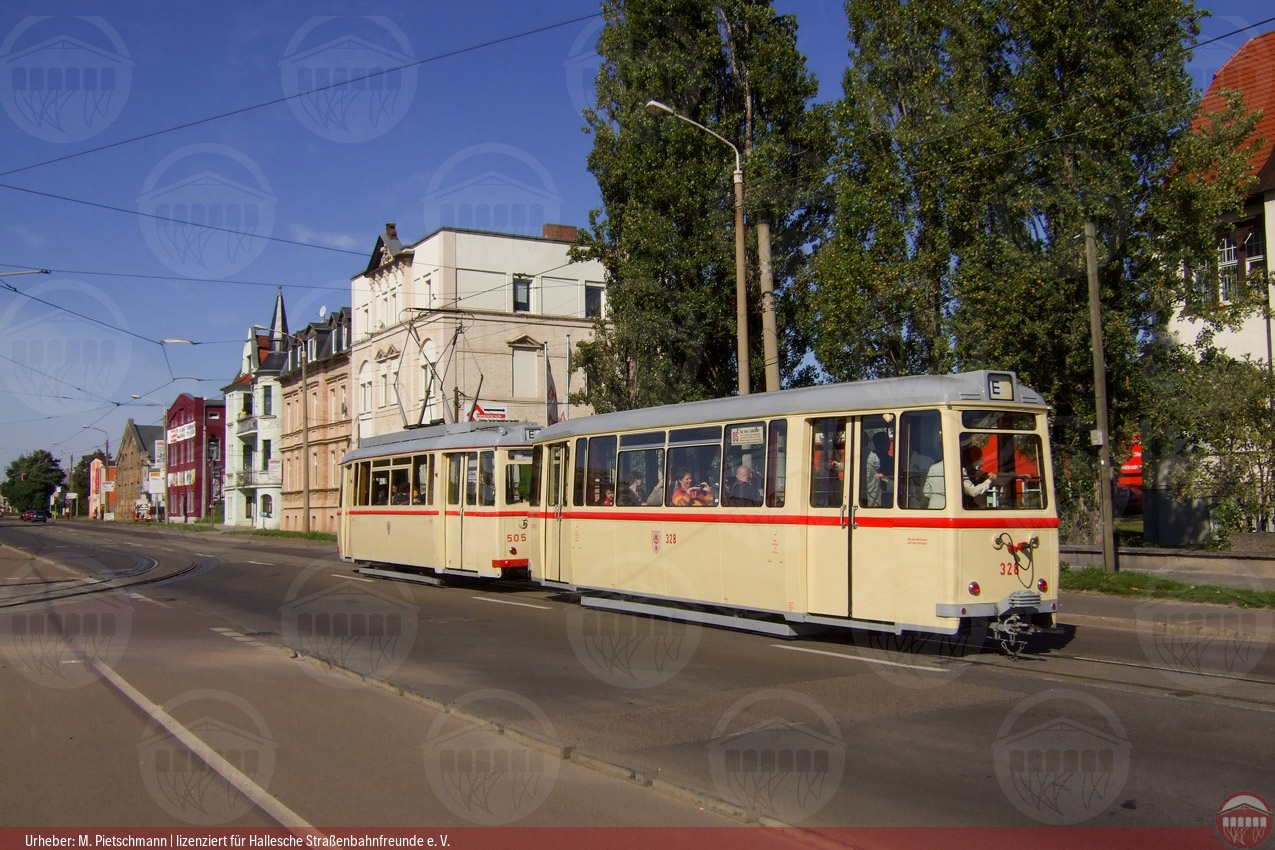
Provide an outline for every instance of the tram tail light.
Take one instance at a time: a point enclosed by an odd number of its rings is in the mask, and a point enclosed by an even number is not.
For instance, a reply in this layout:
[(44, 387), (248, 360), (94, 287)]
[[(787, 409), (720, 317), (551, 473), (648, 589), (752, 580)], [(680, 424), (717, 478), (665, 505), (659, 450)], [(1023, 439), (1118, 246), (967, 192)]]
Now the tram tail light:
[(968, 590), (971, 595), (977, 596), (981, 593), (981, 589), (979, 584), (975, 581), (971, 581), (968, 586)]
[(512, 555), (516, 555), (517, 551), (516, 547), (511, 546), (509, 549), (509, 554)]
[(1038, 590), (1043, 593), (1047, 592), (1049, 587), (1048, 581), (1043, 578), (1037, 580), (1037, 584)]

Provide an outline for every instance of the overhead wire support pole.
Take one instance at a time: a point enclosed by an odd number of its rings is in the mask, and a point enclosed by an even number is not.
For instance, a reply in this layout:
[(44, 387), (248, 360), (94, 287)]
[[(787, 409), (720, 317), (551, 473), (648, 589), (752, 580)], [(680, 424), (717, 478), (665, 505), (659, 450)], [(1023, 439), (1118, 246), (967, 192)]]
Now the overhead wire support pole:
[(1091, 440), (1098, 445), (1100, 462), (1099, 479), (1099, 504), (1101, 515), (1103, 563), (1105, 573), (1117, 572), (1117, 556), (1114, 538), (1112, 507), (1113, 496), (1112, 483), (1112, 469), (1107, 404), (1107, 396), (1098, 274), (1095, 226), (1092, 221), (1086, 221), (1084, 227), (1087, 272), (1095, 390), (1096, 428)]

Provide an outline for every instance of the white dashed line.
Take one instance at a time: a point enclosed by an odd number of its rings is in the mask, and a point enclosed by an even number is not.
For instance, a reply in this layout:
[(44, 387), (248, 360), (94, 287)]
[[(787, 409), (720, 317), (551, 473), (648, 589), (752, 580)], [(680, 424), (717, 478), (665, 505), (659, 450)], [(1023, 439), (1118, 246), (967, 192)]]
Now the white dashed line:
[(479, 596), (470, 597), (476, 600), (494, 603), (525, 607), (541, 610), (551, 610), (548, 606), (544, 606), (527, 603), (510, 601)]
[(249, 560), (247, 563), (258, 565), (273, 566), (274, 564), (269, 562), (265, 562), (253, 561)]
[(949, 672), (943, 668), (894, 662), (880, 659), (867, 658), (862, 656), (801, 647), (790, 646), (781, 644), (772, 644), (772, 648), (829, 656), (868, 663), (934, 672)]
[(350, 580), (359, 581), (370, 583), (375, 583), (375, 581), (371, 579), (337, 574), (329, 574), (334, 577)]

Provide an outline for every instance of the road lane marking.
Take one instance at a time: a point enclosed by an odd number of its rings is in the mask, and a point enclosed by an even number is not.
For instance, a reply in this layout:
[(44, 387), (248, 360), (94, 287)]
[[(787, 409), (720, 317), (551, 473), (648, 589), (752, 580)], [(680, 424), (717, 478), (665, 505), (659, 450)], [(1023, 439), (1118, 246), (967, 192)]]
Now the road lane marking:
[(258, 565), (274, 566), (274, 564), (269, 562), (262, 562), (249, 560), (247, 563)]
[(145, 601), (151, 604), (166, 608), (171, 608), (172, 606), (162, 602), (157, 601), (138, 593), (127, 593), (128, 597), (136, 600)]
[(950, 672), (944, 668), (894, 662), (886, 660), (869, 658), (857, 655), (841, 653), (802, 647), (798, 647), (781, 644), (770, 644), (774, 648), (835, 657), (845, 659), (918, 670), (936, 672)]
[(249, 799), (279, 824), (289, 829), (319, 836), (323, 834), (256, 783), (215, 751), (205, 742), (135, 688), (99, 659), (94, 659), (93, 666), (106, 680), (212, 769), (228, 781), (232, 787)]
[(329, 574), (334, 577), (350, 580), (359, 581), (370, 583), (375, 583), (376, 580), (359, 577), (337, 574)]
[(541, 610), (551, 610), (548, 606), (544, 606), (527, 603), (503, 600), (480, 596), (470, 597), (476, 600), (494, 603), (525, 607)]

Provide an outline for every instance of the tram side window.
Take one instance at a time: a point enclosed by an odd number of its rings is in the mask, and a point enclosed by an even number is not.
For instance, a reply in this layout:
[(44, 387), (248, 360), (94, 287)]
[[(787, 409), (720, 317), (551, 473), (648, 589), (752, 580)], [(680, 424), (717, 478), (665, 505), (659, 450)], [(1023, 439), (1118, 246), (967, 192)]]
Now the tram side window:
[(946, 506), (945, 482), (940, 412), (936, 410), (907, 411), (900, 416), (899, 438), (895, 452), (902, 455), (896, 459), (900, 481), (898, 492), (903, 508), (939, 510)]
[(409, 466), (394, 467), (391, 471), (390, 499), (392, 505), (406, 505), (410, 503), (410, 476), (411, 470)]
[(389, 483), (390, 469), (374, 469), (372, 472), (372, 505), (389, 505)]
[(646, 449), (642, 450), (621, 451), (619, 455), (619, 472), (617, 504), (624, 506), (650, 505), (662, 505), (664, 500), (663, 458), (665, 452), (661, 449)]
[(1043, 476), (1041, 439), (1035, 434), (993, 434), (965, 432), (961, 434), (960, 445), (962, 504), (966, 510), (989, 510), (1042, 509), (1047, 507)]
[(784, 507), (786, 492), (786, 420), (771, 420), (767, 438), (766, 487), (766, 506), (771, 507)]
[(761, 421), (727, 425), (723, 444), (725, 481), (721, 496), (721, 505), (733, 507), (758, 507), (762, 505), (766, 474), (765, 459), (763, 452), (765, 445), (765, 424)]
[(447, 505), (460, 505), (461, 482), (463, 467), (463, 455), (451, 454), (447, 456), (448, 468), (448, 482)]
[(575, 452), (576, 453), (574, 472), (573, 503), (576, 507), (585, 505), (586, 479), (587, 445), (587, 439), (580, 438), (576, 440)]
[(679, 507), (711, 507), (717, 504), (719, 491), (721, 450), (720, 444), (670, 447), (667, 454), (667, 472), (666, 477), (667, 505)]
[[(478, 471), (477, 478), (477, 504), (488, 507), (494, 506), (496, 501), (495, 466), (494, 451), (477, 452)], [(475, 456), (471, 452), (471, 465)]]
[(843, 502), (844, 485), (846, 417), (830, 417), (812, 420), (812, 432), (810, 462), (810, 503), (812, 507), (841, 507)]
[(530, 501), (533, 472), (533, 454), (531, 450), (510, 450), (507, 455), (508, 461), (506, 467), (505, 490), (505, 504), (512, 504)]
[(355, 465), (356, 482), (354, 492), (354, 501), (356, 505), (366, 506), (371, 504), (370, 481), (370, 463), (365, 461)]
[(543, 446), (534, 446), (531, 453), (530, 477), (528, 493), (528, 502), (531, 507), (536, 507), (540, 506), (541, 482), (541, 476), (543, 468)]
[(890, 508), (894, 506), (895, 465), (895, 450), (892, 430), (893, 416), (874, 415), (864, 417), (861, 424), (861, 439), (859, 451), (860, 508)]
[(411, 498), (411, 504), (433, 504), (433, 485), (434, 455), (422, 455), (413, 457), (413, 471), (414, 479), (412, 483)]
[(609, 506), (615, 504), (615, 469), (617, 440), (615, 436), (593, 437), (588, 442), (588, 454), (586, 494), (586, 504), (593, 506)]

